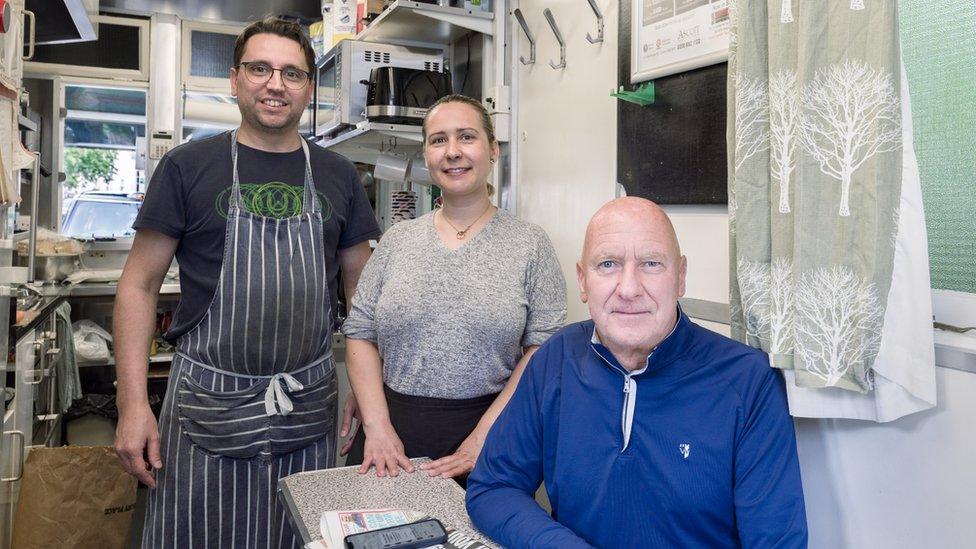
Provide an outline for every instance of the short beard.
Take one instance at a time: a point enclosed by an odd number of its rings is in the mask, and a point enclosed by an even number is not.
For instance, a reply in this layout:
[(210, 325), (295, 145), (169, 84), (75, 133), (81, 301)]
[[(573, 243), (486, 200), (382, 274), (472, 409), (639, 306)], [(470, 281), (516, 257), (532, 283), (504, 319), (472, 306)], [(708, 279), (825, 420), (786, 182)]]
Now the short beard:
[(271, 134), (281, 134), (290, 132), (297, 127), (301, 117), (301, 111), (294, 116), (290, 116), (283, 121), (281, 125), (271, 126), (264, 124), (261, 120), (255, 109), (239, 105), (243, 121), (253, 128), (261, 130)]

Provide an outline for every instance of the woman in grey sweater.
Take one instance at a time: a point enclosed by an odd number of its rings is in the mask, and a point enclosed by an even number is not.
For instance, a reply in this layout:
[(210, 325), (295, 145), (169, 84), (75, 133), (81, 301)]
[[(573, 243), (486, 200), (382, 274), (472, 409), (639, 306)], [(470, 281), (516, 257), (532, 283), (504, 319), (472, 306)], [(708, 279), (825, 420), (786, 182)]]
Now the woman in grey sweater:
[(341, 330), (347, 337), (347, 368), (364, 427), (355, 436), (346, 463), (361, 463), (361, 474), (373, 466), (380, 477), (414, 469), (407, 458), (428, 456), (436, 460), (423, 467), (428, 474), (464, 480), (475, 464), (487, 432), (512, 395), (522, 371), (536, 348), (561, 327), (565, 319), (565, 284), (551, 243), (542, 229), (491, 206), (487, 177), (500, 152), (489, 115), (481, 104), (470, 98), (456, 95), (443, 98), (429, 110), (423, 127), (424, 157), (435, 184), (442, 190), (443, 207), (415, 220), (398, 223), (387, 231), (362, 273), (350, 313)]

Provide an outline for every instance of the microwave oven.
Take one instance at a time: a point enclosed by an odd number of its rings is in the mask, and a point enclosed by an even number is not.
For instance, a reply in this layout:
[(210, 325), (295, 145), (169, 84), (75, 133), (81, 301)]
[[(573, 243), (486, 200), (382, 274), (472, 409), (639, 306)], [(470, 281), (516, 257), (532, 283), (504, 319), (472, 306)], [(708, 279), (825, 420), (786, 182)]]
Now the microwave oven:
[(393, 67), (439, 72), (445, 71), (443, 50), (349, 40), (343, 40), (328, 53), (317, 66), (314, 120), (316, 136), (330, 138), (347, 131), (366, 119), (367, 94), (371, 72), (374, 68)]

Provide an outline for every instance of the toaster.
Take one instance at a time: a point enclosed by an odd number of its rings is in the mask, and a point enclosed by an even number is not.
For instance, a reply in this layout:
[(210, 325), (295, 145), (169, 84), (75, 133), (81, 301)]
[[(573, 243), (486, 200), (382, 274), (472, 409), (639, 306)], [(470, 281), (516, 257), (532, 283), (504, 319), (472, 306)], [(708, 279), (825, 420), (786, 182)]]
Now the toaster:
[(315, 111), (315, 136), (333, 137), (354, 127), (365, 119), (369, 78), (372, 69), (385, 66), (438, 71), (443, 69), (444, 51), (433, 49), (349, 40), (342, 40), (319, 61), (317, 68)]
[(428, 110), (438, 99), (452, 93), (451, 73), (400, 67), (384, 66), (371, 69), (368, 83), (366, 117), (370, 121), (395, 124), (421, 124)]

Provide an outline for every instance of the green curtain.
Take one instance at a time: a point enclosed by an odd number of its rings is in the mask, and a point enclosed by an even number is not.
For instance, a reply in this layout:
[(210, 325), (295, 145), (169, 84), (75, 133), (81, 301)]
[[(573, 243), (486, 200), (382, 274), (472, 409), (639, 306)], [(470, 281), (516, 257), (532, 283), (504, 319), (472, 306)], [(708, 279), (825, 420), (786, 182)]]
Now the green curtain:
[(899, 3), (899, 20), (904, 64), (912, 94), (914, 139), (922, 180), (930, 253), (932, 288), (976, 293), (976, 202), (976, 108), (976, 27), (973, 22), (974, 0), (904, 0)]
[(796, 386), (807, 388), (834, 387), (867, 394), (873, 387), (872, 367), (880, 346), (887, 298), (891, 280), (902, 183), (901, 85), (896, 2), (880, 0), (739, 0), (731, 2), (733, 33), (730, 46), (728, 96), (729, 206), (732, 268), (730, 304), (733, 337), (769, 353), (774, 367), (793, 370)]

